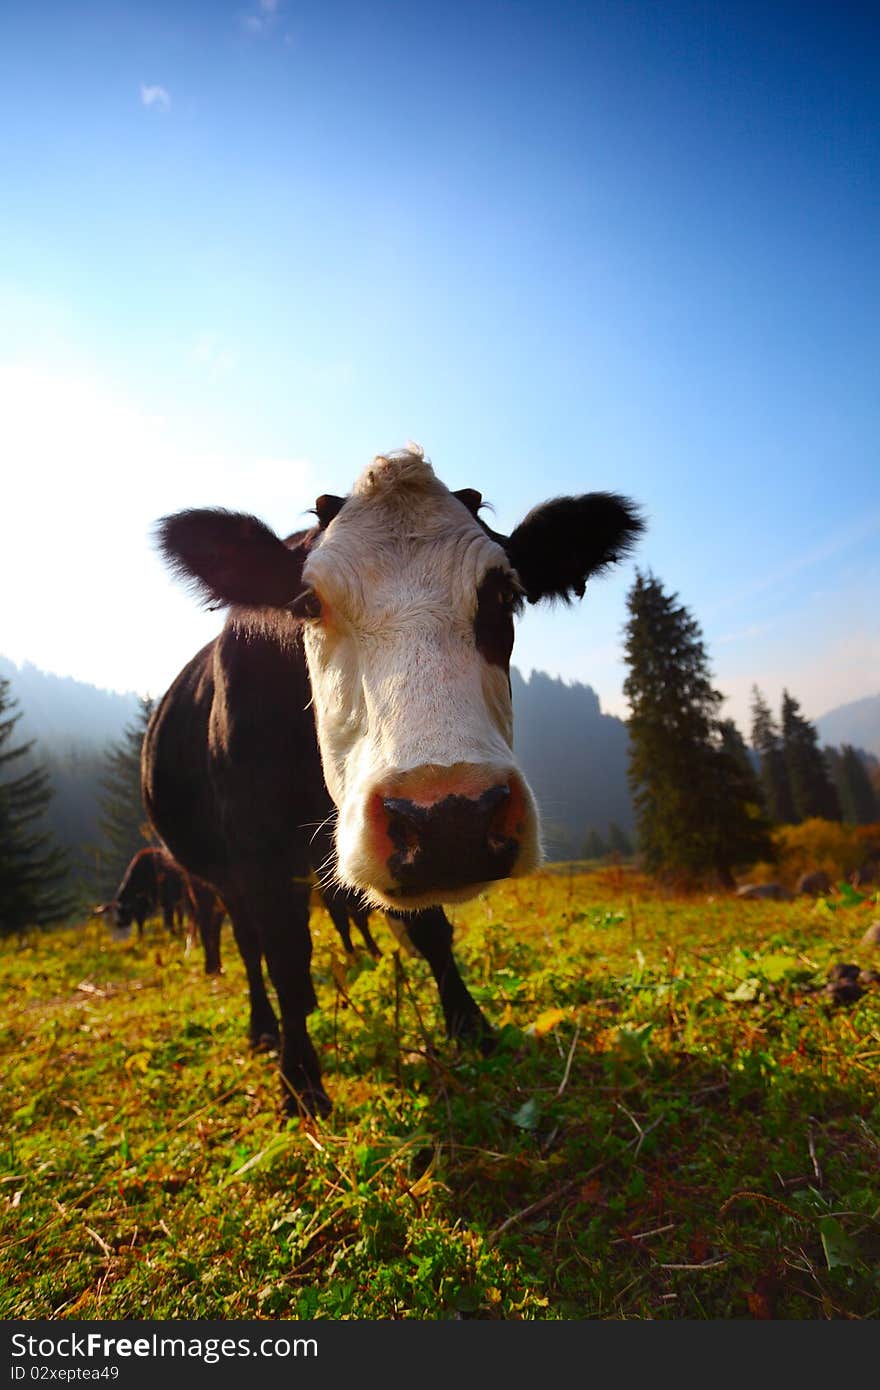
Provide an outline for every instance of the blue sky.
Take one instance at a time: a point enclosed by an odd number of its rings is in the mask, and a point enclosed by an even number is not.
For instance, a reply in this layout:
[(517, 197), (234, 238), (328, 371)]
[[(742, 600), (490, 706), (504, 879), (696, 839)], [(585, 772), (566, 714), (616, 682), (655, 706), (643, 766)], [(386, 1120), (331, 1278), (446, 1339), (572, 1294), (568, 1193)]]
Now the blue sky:
[[(811, 717), (880, 689), (880, 468), (878, 462), (880, 295), (880, 25), (874, 7), (839, 3), (486, 3), (200, 3), (6, 4), (0, 9), (0, 178), (0, 445), (15, 502), (0, 524), (0, 652), (102, 685), (160, 693), (190, 654), (218, 628), (165, 574), (149, 544), (153, 519), (182, 505), (223, 505), (251, 509), (285, 532), (322, 491), (344, 492), (372, 455), (417, 439), (450, 487), (477, 486), (495, 506), (494, 526), (507, 530), (538, 500), (561, 493), (612, 488), (640, 501), (651, 527), (638, 556), (698, 617), (727, 710), (746, 728), (753, 681), (775, 702), (786, 684)], [(570, 611), (528, 612), (520, 624), (513, 661), (594, 685), (605, 709), (624, 714), (620, 649), (630, 564)]]

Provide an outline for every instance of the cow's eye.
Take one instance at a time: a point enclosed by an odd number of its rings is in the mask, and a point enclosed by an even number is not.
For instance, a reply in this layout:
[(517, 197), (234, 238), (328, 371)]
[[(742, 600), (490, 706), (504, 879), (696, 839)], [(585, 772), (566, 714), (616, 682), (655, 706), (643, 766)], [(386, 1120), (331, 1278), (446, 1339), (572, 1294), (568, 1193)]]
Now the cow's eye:
[(522, 593), (515, 581), (499, 576), (495, 586), (491, 587), (488, 592), (491, 596), (490, 603), (497, 615), (514, 616), (520, 611), (522, 604)]
[(287, 606), (296, 617), (306, 621), (314, 621), (320, 619), (322, 611), (321, 601), (314, 589), (306, 588)]

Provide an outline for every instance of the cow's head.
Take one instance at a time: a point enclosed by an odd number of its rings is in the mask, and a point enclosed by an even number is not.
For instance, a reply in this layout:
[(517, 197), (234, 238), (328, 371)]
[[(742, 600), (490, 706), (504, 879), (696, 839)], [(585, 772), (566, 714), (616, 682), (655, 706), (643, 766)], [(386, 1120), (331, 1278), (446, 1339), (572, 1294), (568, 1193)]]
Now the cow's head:
[(114, 927), (121, 930), (129, 928), (138, 917), (146, 917), (151, 909), (150, 899), (132, 895), (125, 895), (114, 899), (111, 903), (107, 904), (103, 910), (108, 912)]
[(530, 872), (541, 858), (535, 800), (514, 758), (509, 668), (515, 615), (524, 602), (581, 597), (588, 579), (627, 553), (643, 526), (631, 503), (605, 492), (557, 499), (537, 508), (506, 538), (479, 520), (480, 494), (468, 489), (450, 493), (417, 448), (373, 460), (345, 499), (322, 496), (316, 505), (318, 527), (285, 543), (254, 518), (216, 511), (183, 513), (160, 522), (160, 543), (167, 559), (213, 603), (235, 605), (230, 621), (247, 626), (256, 610), (277, 610), (281, 627), (302, 627), (325, 782), (338, 811), (336, 842), (339, 879), (377, 906), (405, 910), (470, 898), (491, 880)]
[(115, 940), (124, 940), (129, 936), (134, 917), (131, 907), (122, 905), (117, 898), (107, 903), (95, 905), (92, 909), (93, 916), (109, 916), (111, 929)]

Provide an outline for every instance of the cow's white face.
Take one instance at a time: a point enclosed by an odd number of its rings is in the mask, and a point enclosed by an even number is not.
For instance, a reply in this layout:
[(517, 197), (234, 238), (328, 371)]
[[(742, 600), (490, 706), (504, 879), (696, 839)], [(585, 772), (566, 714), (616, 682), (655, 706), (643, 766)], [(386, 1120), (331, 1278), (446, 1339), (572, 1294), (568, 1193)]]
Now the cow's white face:
[(311, 551), (303, 569), (303, 584), (316, 595), (315, 616), (305, 621), (305, 645), (325, 781), (338, 811), (336, 838), (339, 876), (377, 905), (408, 909), (471, 897), (493, 878), (528, 873), (540, 859), (535, 800), (514, 760), (508, 662), (519, 583), (504, 551), (418, 455), (408, 453), (375, 461), (361, 476), (346, 503)]
[(407, 910), (468, 898), (494, 879), (527, 873), (540, 859), (536, 803), (512, 754), (512, 718), (508, 666), (513, 640), (513, 614), (523, 595), (530, 603), (583, 596), (586, 582), (629, 551), (643, 525), (628, 499), (604, 492), (557, 498), (536, 507), (507, 538), (490, 531), (477, 520), (478, 493), (450, 493), (417, 449), (373, 460), (346, 499), (319, 498), (317, 528), (283, 542), (255, 517), (221, 511), (185, 511), (160, 522), (160, 544), (169, 563), (211, 603), (233, 606), (233, 625), (254, 626), (289, 648), (302, 628), (325, 781), (337, 809), (337, 876), (375, 905)]

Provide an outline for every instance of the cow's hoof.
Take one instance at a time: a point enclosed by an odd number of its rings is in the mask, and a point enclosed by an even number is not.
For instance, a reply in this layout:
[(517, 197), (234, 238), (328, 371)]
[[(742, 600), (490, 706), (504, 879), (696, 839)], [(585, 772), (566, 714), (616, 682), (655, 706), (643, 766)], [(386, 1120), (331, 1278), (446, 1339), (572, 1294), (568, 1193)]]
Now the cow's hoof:
[(276, 1029), (265, 1028), (259, 1031), (250, 1031), (249, 1038), (251, 1049), (257, 1054), (280, 1049), (280, 1032)]
[(473, 1014), (460, 1015), (453, 1022), (449, 1030), (450, 1039), (461, 1044), (476, 1046), (483, 1056), (490, 1056), (495, 1050), (497, 1043), (496, 1034), (480, 1011)]
[(292, 1087), (283, 1078), (282, 1111), (288, 1118), (324, 1118), (332, 1111), (332, 1102), (322, 1087), (313, 1085), (299, 1090)]

